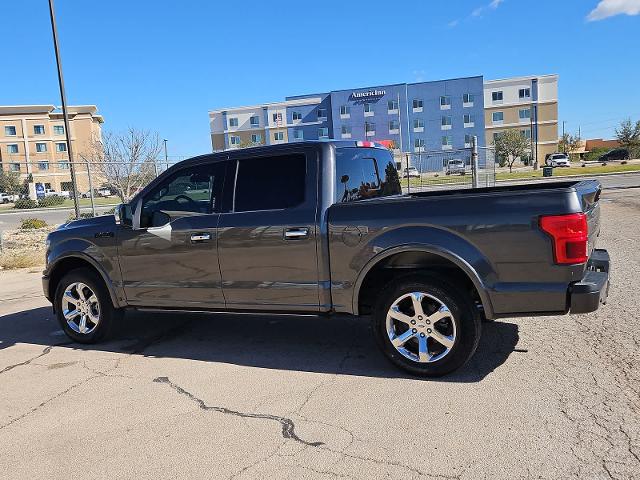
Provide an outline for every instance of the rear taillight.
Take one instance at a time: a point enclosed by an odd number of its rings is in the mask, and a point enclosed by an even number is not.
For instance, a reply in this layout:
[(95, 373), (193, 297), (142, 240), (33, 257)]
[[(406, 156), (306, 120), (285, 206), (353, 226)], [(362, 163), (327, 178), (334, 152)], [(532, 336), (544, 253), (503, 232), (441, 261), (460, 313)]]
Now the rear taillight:
[(588, 259), (588, 227), (586, 215), (583, 213), (576, 213), (572, 214), (551, 216), (542, 216), (540, 219), (540, 226), (542, 230), (551, 236), (553, 240), (554, 256), (556, 264), (566, 264), (585, 263)]

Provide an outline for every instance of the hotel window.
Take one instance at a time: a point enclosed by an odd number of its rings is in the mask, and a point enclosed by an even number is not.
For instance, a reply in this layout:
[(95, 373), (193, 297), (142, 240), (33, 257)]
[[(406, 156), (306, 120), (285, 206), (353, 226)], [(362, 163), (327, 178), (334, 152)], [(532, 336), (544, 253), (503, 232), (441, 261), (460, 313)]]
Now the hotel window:
[(53, 133), (56, 135), (63, 135), (65, 134), (64, 127), (65, 126), (59, 125), (54, 125), (53, 128)]
[(492, 101), (495, 102), (502, 102), (503, 100), (503, 91), (495, 91), (493, 92), (492, 93)]
[(259, 125), (259, 117), (257, 116), (254, 116), (250, 117), (250, 125), (253, 127), (258, 127)]
[(415, 138), (414, 141), (414, 150), (417, 151), (423, 150), (425, 146), (425, 140), (420, 138)]
[(302, 119), (302, 113), (300, 112), (295, 111), (293, 112), (292, 113), (292, 120), (295, 121), (301, 121)]
[(61, 169), (66, 170), (70, 169), (70, 165), (69, 161), (62, 161), (58, 162), (58, 168)]
[(317, 113), (318, 120), (326, 120), (327, 116), (327, 110), (323, 108), (318, 108)]
[(415, 132), (419, 132), (424, 131), (424, 120), (422, 119), (414, 119), (413, 126), (414, 133)]
[(236, 117), (232, 117), (230, 118), (229, 119), (229, 126), (232, 127), (238, 127), (238, 118)]
[(282, 113), (273, 113), (272, 116), (273, 123), (280, 124), (282, 123)]
[(59, 152), (65, 152), (67, 151), (67, 147), (66, 143), (56, 143), (56, 151)]
[(492, 112), (492, 122), (496, 123), (497, 122), (503, 122), (504, 118), (504, 114), (502, 111)]
[(388, 111), (390, 112), (399, 110), (398, 109), (398, 102), (395, 100), (389, 100), (388, 103)]
[(346, 105), (342, 105), (341, 107), (340, 105), (340, 115), (343, 116), (350, 116), (350, 106)]
[(43, 153), (47, 151), (47, 147), (46, 143), (36, 143), (36, 152), (41, 153)]
[(442, 136), (442, 145), (443, 147), (450, 146), (448, 147), (452, 146), (452, 137), (447, 135), (448, 136)]
[(34, 134), (37, 135), (44, 135), (45, 133), (45, 126), (43, 125), (34, 125)]
[(464, 140), (465, 144), (465, 148), (467, 148), (471, 147), (472, 142), (472, 138), (473, 136), (469, 134), (465, 134)]
[(441, 119), (441, 127), (444, 129), (451, 128), (452, 122), (452, 118), (449, 116), (442, 116)]
[(5, 136), (16, 136), (17, 133), (16, 128), (15, 126), (5, 126)]
[(466, 106), (472, 106), (474, 102), (474, 95), (469, 93), (465, 93), (464, 95), (463, 93), (463, 104)]
[(521, 136), (526, 139), (531, 139), (531, 129), (521, 129), (520, 132)]
[(423, 100), (419, 99), (414, 99), (412, 103), (412, 107), (414, 112), (417, 112), (422, 111), (423, 107)]
[(522, 120), (529, 120), (531, 116), (531, 110), (527, 108), (528, 109), (520, 109), (519, 112), (519, 119)]
[(38, 166), (39, 170), (49, 170), (49, 162), (47, 161), (40, 161), (39, 163), (38, 161)]
[(318, 131), (319, 138), (328, 138), (329, 134), (328, 133), (328, 127), (320, 127)]
[(350, 125), (342, 125), (341, 128), (341, 134), (342, 138), (351, 138), (352, 128)]
[(442, 109), (446, 109), (450, 108), (451, 104), (451, 100), (450, 96), (441, 96), (440, 99), (440, 108)]
[(365, 115), (370, 114), (367, 116), (369, 116), (373, 115), (374, 111), (373, 110), (373, 104), (369, 103), (364, 103), (364, 111)]
[(241, 142), (240, 137), (238, 136), (230, 136), (230, 141), (231, 145), (239, 145)]
[(251, 137), (251, 142), (254, 143), (261, 143), (262, 141), (262, 135), (260, 134), (252, 134)]
[(371, 136), (375, 135), (375, 124), (370, 122), (365, 122), (365, 135), (367, 136)]
[(396, 134), (399, 130), (399, 121), (397, 120), (393, 120), (389, 121), (389, 129), (390, 133), (392, 132), (396, 132)]
[(473, 126), (475, 121), (475, 115), (469, 114), (464, 114), (463, 117), (463, 122), (465, 127)]
[(8, 144), (7, 146), (7, 150), (9, 154), (15, 154), (19, 153), (19, 151), (18, 144)]
[(274, 141), (283, 141), (284, 139), (284, 132), (275, 132), (274, 135)]
[(10, 171), (12, 171), (16, 172), (20, 171), (20, 164), (18, 163), (12, 163), (9, 165)]
[(519, 98), (522, 99), (526, 98), (530, 98), (531, 94), (530, 92), (530, 88), (522, 88), (520, 89), (519, 90)]
[(295, 129), (294, 132), (294, 139), (297, 140), (303, 140), (303, 130), (301, 129)]

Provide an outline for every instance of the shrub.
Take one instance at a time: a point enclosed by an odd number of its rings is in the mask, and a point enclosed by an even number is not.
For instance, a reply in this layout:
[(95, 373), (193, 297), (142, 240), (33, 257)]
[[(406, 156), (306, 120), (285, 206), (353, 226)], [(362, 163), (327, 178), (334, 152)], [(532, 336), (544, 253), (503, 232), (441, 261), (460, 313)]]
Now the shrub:
[(601, 147), (599, 148), (595, 148), (587, 153), (585, 156), (584, 160), (587, 161), (597, 161), (600, 156), (606, 153), (612, 149), (608, 148), (605, 148)]
[(628, 162), (626, 160), (622, 160), (624, 161), (621, 161), (621, 165), (626, 165)]
[(48, 207), (62, 205), (64, 202), (64, 197), (57, 195), (54, 195), (42, 198), (38, 201), (38, 205), (41, 207)]
[(28, 209), (35, 208), (38, 206), (38, 202), (34, 200), (26, 198), (25, 199), (21, 199), (17, 200), (14, 204), (14, 208), (19, 209)]
[(38, 229), (43, 228), (47, 226), (47, 224), (44, 220), (36, 218), (27, 218), (21, 220), (20, 229), (24, 230), (33, 229)]

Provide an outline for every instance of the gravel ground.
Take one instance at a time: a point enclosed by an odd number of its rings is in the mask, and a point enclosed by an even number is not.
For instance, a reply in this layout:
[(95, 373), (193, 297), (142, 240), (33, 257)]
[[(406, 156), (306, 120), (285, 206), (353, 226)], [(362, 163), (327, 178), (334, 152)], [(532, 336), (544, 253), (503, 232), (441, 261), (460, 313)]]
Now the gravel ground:
[(386, 363), (373, 344), (367, 322), (348, 318), (320, 319), (141, 314), (128, 315), (109, 344), (85, 347), (67, 343), (40, 293), (38, 271), (0, 272), (0, 470), (3, 478), (264, 478), (493, 478), (640, 478), (640, 301), (638, 275), (640, 268), (640, 188), (604, 193), (601, 246), (608, 249), (613, 259), (609, 304), (590, 315), (516, 319), (486, 324), (479, 350), (469, 366), (445, 379), (426, 381), (407, 377)]

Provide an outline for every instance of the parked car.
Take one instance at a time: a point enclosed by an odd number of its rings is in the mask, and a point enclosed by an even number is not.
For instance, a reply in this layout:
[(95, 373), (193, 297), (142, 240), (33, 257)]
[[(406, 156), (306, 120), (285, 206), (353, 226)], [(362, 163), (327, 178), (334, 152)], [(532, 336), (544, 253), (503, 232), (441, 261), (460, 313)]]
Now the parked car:
[[(104, 197), (108, 197), (112, 195), (112, 193), (110, 189), (106, 188), (101, 188), (99, 189), (95, 189), (93, 190), (93, 194), (94, 198)], [(91, 196), (91, 192), (90, 190), (81, 194), (82, 199), (83, 198), (90, 198)]]
[(447, 161), (445, 173), (447, 175), (451, 175), (455, 174), (466, 175), (466, 166), (464, 161), (460, 159), (452, 159)]
[(44, 196), (47, 197), (54, 196), (58, 196), (66, 198), (70, 198), (70, 192), (66, 191), (61, 191), (59, 192), (53, 189), (45, 189)]
[(21, 197), (17, 194), (10, 194), (2, 192), (0, 192), (0, 203), (9, 203), (14, 202), (20, 198)]
[(555, 154), (548, 155), (546, 159), (546, 165), (552, 167), (569, 167), (571, 166), (570, 162), (569, 157), (566, 153), (553, 153)]
[(630, 158), (630, 151), (626, 148), (617, 148), (607, 152), (599, 157), (598, 158), (598, 162), (603, 162), (619, 160), (626, 160)]
[[(75, 342), (92, 343), (102, 340), (125, 309), (183, 311), (294, 313), (321, 315), (345, 314), (367, 316), (382, 353), (397, 366), (417, 375), (438, 376), (455, 370), (471, 358), (479, 343), (483, 319), (593, 312), (607, 299), (609, 280), (608, 251), (595, 248), (600, 231), (600, 183), (595, 180), (499, 186), (477, 190), (454, 190), (402, 193), (400, 179), (384, 174), (395, 169), (391, 152), (370, 142), (308, 142), (265, 146), (196, 157), (174, 165), (149, 184), (128, 203), (117, 206), (115, 215), (72, 221), (48, 235), (43, 288), (65, 333)], [(210, 196), (191, 197), (189, 186), (210, 183)]]
[(404, 169), (403, 179), (404, 178), (420, 178), (420, 174), (416, 167), (412, 166)]

